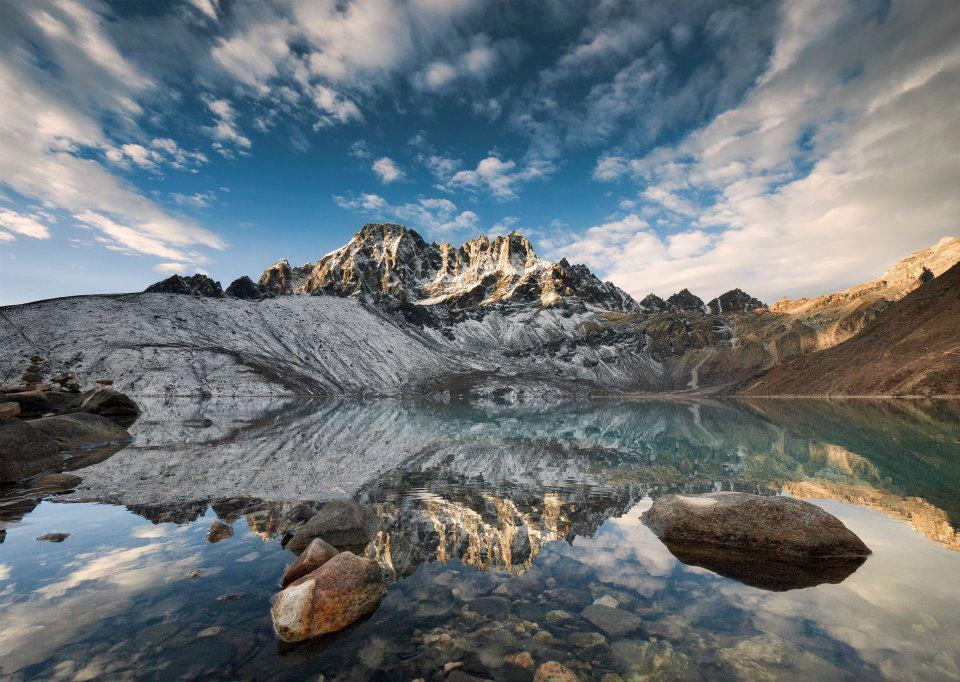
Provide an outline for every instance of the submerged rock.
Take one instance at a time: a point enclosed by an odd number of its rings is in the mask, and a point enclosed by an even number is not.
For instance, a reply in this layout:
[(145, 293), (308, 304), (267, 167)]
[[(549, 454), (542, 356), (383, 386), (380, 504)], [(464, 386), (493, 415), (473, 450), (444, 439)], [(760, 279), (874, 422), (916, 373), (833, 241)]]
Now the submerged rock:
[(304, 551), (311, 541), (318, 537), (338, 548), (365, 546), (373, 537), (376, 527), (376, 518), (370, 509), (352, 500), (334, 500), (327, 503), (300, 528), (289, 541), (287, 548), (297, 553)]
[(108, 418), (97, 414), (81, 413), (68, 414), (46, 417), (28, 422), (29, 427), (53, 439), (61, 449), (79, 448), (131, 440), (130, 433)]
[(690, 545), (703, 544), (785, 556), (818, 557), (865, 557), (871, 553), (869, 548), (837, 518), (813, 504), (787, 497), (764, 497), (745, 493), (719, 492), (700, 495), (668, 495), (657, 499), (649, 510), (642, 515), (643, 522), (668, 546), (672, 543)]
[(538, 667), (534, 675), (534, 682), (577, 682), (577, 677), (575, 673), (563, 665), (555, 661), (547, 661)]
[(291, 583), (321, 567), (328, 561), (338, 554), (338, 550), (320, 538), (314, 538), (300, 556), (285, 570), (280, 582), (281, 587), (285, 588)]
[(716, 661), (724, 671), (735, 679), (753, 682), (759, 680), (775, 680), (796, 678), (833, 680), (845, 678), (844, 672), (821, 657), (773, 634), (761, 634), (742, 641), (732, 647), (719, 650), (716, 654)]
[(633, 632), (639, 627), (641, 620), (638, 616), (624, 610), (600, 604), (591, 604), (582, 611), (583, 616), (606, 634), (613, 637), (620, 636)]
[(293, 582), (278, 594), (271, 611), (274, 630), (278, 638), (286, 642), (297, 642), (324, 634), (339, 631), (376, 610), (387, 589), (380, 564), (370, 559), (359, 557), (349, 552), (341, 552), (314, 571)]
[(63, 491), (74, 489), (82, 482), (82, 477), (65, 473), (55, 473), (40, 476), (32, 480), (31, 483), (34, 487), (47, 488), (52, 490)]
[(40, 536), (35, 539), (38, 541), (42, 541), (54, 543), (60, 543), (64, 541), (70, 537), (70, 533), (49, 533)]
[(16, 418), (0, 423), (0, 482), (15, 482), (60, 464), (60, 449), (56, 441), (49, 436), (32, 428), (27, 422)]
[(233, 527), (218, 520), (213, 522), (207, 532), (205, 538), (210, 543), (216, 543), (233, 536)]

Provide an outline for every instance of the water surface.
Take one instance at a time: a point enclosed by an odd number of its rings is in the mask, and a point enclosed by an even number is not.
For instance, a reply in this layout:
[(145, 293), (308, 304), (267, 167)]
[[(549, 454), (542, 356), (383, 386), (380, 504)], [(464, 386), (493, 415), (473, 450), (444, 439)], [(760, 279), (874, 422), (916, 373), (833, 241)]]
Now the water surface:
[[(9, 489), (0, 508), (0, 674), (15, 679), (283, 679), (455, 678), (532, 679), (532, 672), (504, 659), (524, 651), (537, 663), (557, 659), (591, 680), (613, 672), (626, 679), (960, 679), (960, 540), (960, 412), (954, 403), (906, 401), (615, 402), (483, 407), (405, 401), (221, 400), (143, 400), (144, 415), (131, 429), (135, 442), (115, 454), (79, 453), (64, 464), (85, 478), (80, 491), (63, 497)], [(823, 575), (806, 588), (775, 582), (776, 590), (747, 585), (723, 566), (684, 565), (638, 519), (658, 493), (736, 490), (803, 497), (829, 510), (860, 536), (875, 553), (848, 575)], [(365, 552), (385, 566), (393, 583), (377, 613), (340, 634), (296, 646), (280, 645), (272, 634), (268, 609), (280, 574), (293, 557), (278, 542), (301, 503), (353, 496), (375, 508), (380, 532)], [(212, 545), (204, 536), (216, 519), (232, 524), (234, 536)], [(611, 623), (588, 615), (597, 599), (616, 606)], [(35, 541), (49, 531), (71, 533), (62, 544)]]

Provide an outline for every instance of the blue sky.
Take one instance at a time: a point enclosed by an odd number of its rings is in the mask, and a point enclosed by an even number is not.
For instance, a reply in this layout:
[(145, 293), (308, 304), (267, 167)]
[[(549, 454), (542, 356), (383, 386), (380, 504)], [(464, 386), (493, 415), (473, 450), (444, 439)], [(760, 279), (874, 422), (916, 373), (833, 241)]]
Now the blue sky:
[(0, 304), (80, 293), (134, 291), (172, 273), (206, 272), (226, 284), (243, 273), (256, 277), (274, 260), (313, 261), (342, 244), (365, 222), (390, 220), (411, 226), (430, 239), (458, 244), (479, 234), (527, 233), (544, 257), (582, 262), (638, 297), (689, 287), (706, 299), (737, 285), (766, 300), (825, 292), (873, 277), (902, 256), (960, 231), (960, 4), (953, 2), (631, 2), (438, 0), (95, 2), (0, 3)]

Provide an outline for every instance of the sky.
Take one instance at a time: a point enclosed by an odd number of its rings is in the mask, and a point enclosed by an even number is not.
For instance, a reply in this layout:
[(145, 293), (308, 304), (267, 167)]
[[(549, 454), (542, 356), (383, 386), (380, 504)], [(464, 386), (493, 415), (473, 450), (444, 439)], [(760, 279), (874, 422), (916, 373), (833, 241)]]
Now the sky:
[(0, 0), (0, 305), (75, 294), (135, 291), (174, 273), (204, 272), (226, 284), (244, 273), (254, 277), (282, 257), (301, 265), (343, 245), (364, 222), (400, 222), (439, 244), (520, 230), (544, 258), (582, 263), (638, 298), (652, 291), (664, 297), (686, 286), (706, 300), (737, 286), (766, 301), (837, 290), (878, 275), (899, 258), (960, 232), (960, 4), (954, 0), (733, 2), (534, 0), (528, 2), (464, 0), (158, 1)]

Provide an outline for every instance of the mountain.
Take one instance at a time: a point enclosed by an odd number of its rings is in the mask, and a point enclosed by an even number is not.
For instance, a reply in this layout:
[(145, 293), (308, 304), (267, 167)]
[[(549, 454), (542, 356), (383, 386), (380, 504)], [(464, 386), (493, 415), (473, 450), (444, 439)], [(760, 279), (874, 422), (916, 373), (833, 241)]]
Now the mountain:
[(926, 277), (920, 287), (885, 308), (858, 334), (834, 347), (795, 359), (768, 372), (746, 388), (745, 393), (754, 395), (960, 395), (960, 262), (944, 273), (932, 279)]
[(960, 260), (960, 239), (947, 239), (900, 262), (877, 280), (816, 299), (781, 301), (770, 307), (738, 288), (706, 302), (685, 288), (665, 300), (651, 294), (638, 302), (611, 283), (601, 281), (586, 266), (543, 260), (520, 233), (470, 240), (461, 245), (427, 243), (416, 231), (393, 224), (373, 224), (362, 227), (345, 246), (296, 268), (284, 259), (267, 268), (257, 283), (243, 275), (225, 289), (204, 275), (170, 277), (139, 294), (70, 297), (0, 308), (0, 342), (10, 351), (0, 355), (0, 379), (16, 379), (31, 353), (45, 357), (47, 373), (69, 370), (89, 380), (109, 376), (120, 390), (140, 395), (270, 395), (377, 396), (421, 395), (506, 402), (599, 394), (683, 392), (731, 392), (770, 368), (849, 338), (899, 298)]

